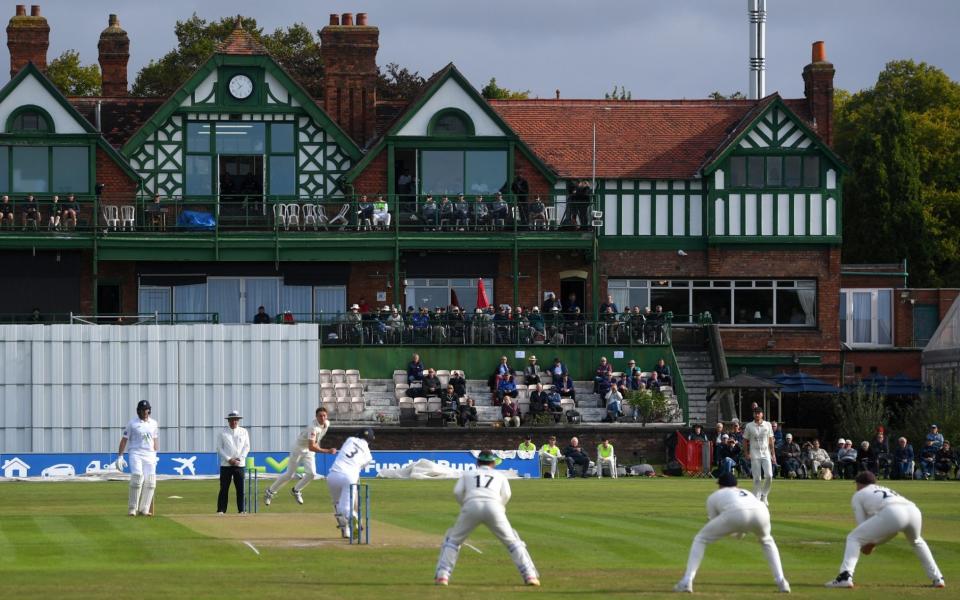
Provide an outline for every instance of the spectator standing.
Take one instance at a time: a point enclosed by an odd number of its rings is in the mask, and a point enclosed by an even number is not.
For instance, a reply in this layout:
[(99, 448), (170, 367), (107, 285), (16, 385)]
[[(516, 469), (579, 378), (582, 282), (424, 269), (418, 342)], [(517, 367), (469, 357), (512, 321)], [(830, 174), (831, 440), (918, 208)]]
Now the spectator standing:
[(234, 410), (225, 417), (228, 425), (220, 433), (217, 440), (217, 450), (220, 461), (220, 487), (217, 505), (217, 514), (222, 515), (227, 511), (230, 483), (234, 485), (239, 513), (245, 513), (244, 478), (244, 472), (247, 456), (250, 451), (250, 442), (247, 430), (239, 425), (242, 417), (238, 411)]
[(528, 205), (529, 197), (529, 183), (518, 170), (514, 173), (514, 178), (511, 184), (510, 190), (519, 209), (521, 217), (523, 223), (528, 223), (528, 219), (529, 209)]
[(890, 452), (889, 442), (885, 435), (884, 431), (880, 428), (871, 444), (872, 451), (874, 454), (877, 464), (879, 473), (883, 476), (889, 478), (889, 469), (892, 458)]

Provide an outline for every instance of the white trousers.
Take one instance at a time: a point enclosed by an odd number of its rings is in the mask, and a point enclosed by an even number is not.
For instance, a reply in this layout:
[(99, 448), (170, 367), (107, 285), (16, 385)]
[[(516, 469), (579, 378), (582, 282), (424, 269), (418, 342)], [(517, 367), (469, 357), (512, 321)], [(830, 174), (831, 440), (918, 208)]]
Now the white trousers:
[(303, 477), (295, 486), (295, 491), (300, 491), (310, 483), (317, 475), (314, 452), (304, 449), (298, 447), (291, 450), (288, 460), (288, 464), (286, 469), (269, 488), (270, 494), (274, 494), (284, 485), (296, 475), (299, 466), (303, 466), (305, 471)]
[(689, 553), (687, 566), (683, 581), (692, 584), (704, 556), (707, 545), (732, 534), (755, 534), (761, 546), (764, 555), (775, 581), (779, 583), (784, 577), (778, 549), (771, 533), (769, 513), (765, 507), (752, 510), (736, 510), (724, 512), (707, 523), (695, 537)]
[(508, 521), (504, 506), (495, 502), (476, 500), (464, 504), (456, 522), (452, 528), (447, 530), (441, 549), (436, 570), (436, 578), (449, 578), (455, 566), (461, 545), (475, 528), (482, 524), (486, 526), (501, 542), (505, 546), (524, 581), (540, 577), (524, 543)]
[(549, 463), (551, 476), (554, 480), (557, 476), (558, 457), (548, 454), (541, 454), (541, 459)]
[(773, 474), (771, 458), (769, 457), (762, 458), (752, 454), (751, 457), (751, 472), (754, 484), (753, 487), (753, 492), (756, 497), (762, 499), (766, 499), (771, 491)]
[(943, 577), (926, 543), (921, 537), (922, 517), (920, 510), (914, 505), (891, 505), (864, 521), (848, 534), (843, 561), (840, 568), (840, 572), (846, 571), (853, 574), (857, 564), (862, 546), (866, 544), (880, 545), (894, 538), (898, 533), (902, 532), (912, 547), (927, 575), (933, 581)]
[[(335, 514), (345, 518), (351, 514), (351, 507), (350, 494), (352, 485), (358, 483), (358, 481), (339, 471), (330, 471), (326, 480), (331, 498), (335, 508)], [(357, 515), (356, 499), (355, 498), (352, 514)]]
[(156, 452), (143, 450), (131, 450), (128, 454), (129, 458), (130, 478), (128, 498), (128, 514), (148, 514), (152, 503), (156, 484), (156, 469), (158, 457)]

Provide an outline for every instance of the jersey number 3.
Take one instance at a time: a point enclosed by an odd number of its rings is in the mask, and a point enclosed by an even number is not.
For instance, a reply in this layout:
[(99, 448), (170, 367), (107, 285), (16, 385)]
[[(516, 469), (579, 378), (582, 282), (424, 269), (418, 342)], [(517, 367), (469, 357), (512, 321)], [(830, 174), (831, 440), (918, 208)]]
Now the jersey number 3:
[(486, 484), (481, 484), (481, 475), (477, 475), (475, 478), (476, 482), (476, 487), (481, 487), (488, 488), (492, 482), (494, 478), (489, 475), (483, 475), (487, 478)]

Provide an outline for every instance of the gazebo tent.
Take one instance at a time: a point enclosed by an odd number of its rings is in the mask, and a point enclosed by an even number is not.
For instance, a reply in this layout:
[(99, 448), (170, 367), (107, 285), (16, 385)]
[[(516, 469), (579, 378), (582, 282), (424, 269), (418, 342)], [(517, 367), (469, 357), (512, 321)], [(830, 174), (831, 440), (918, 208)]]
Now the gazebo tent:
[(928, 343), (922, 352), (922, 371), (923, 383), (928, 387), (940, 388), (951, 387), (956, 388), (960, 383), (960, 296), (953, 303)]
[(788, 374), (784, 373), (777, 376), (772, 380), (783, 387), (779, 390), (783, 393), (810, 393), (833, 394), (841, 392), (838, 388), (821, 380), (802, 372)]
[[(782, 401), (780, 391), (782, 387), (780, 384), (743, 372), (726, 379), (712, 384), (707, 387), (708, 391), (707, 400), (712, 400), (718, 394), (725, 394), (729, 399), (736, 390), (738, 402), (737, 415), (742, 414), (743, 390), (761, 390), (763, 394), (763, 406), (765, 414), (769, 416), (769, 410), (767, 393), (769, 392), (778, 402), (778, 418), (782, 417)], [(733, 412), (732, 400), (728, 412)]]

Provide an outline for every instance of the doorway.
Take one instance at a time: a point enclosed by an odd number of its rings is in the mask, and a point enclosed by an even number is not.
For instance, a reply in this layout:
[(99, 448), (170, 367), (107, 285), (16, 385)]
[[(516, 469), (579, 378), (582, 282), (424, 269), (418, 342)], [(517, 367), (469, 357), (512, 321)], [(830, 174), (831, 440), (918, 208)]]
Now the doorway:
[(416, 212), (417, 166), (417, 152), (413, 149), (396, 149), (394, 155), (395, 192), (400, 202), (401, 219), (405, 219)]
[(98, 315), (118, 315), (122, 313), (121, 292), (120, 284), (116, 283), (97, 283), (97, 306), (96, 311)]
[[(560, 289), (560, 299), (563, 311), (567, 312), (574, 306), (580, 307), (581, 313), (586, 313), (585, 296), (585, 280), (579, 278), (561, 280)], [(571, 295), (574, 297), (571, 301)]]
[(938, 306), (934, 304), (916, 304), (913, 308), (913, 319), (914, 325), (913, 342), (915, 347), (925, 347), (929, 341), (939, 324), (939, 319)]
[(265, 216), (265, 208), (263, 203), (264, 181), (263, 156), (259, 155), (219, 155), (219, 177), (220, 211), (221, 217), (246, 218)]

